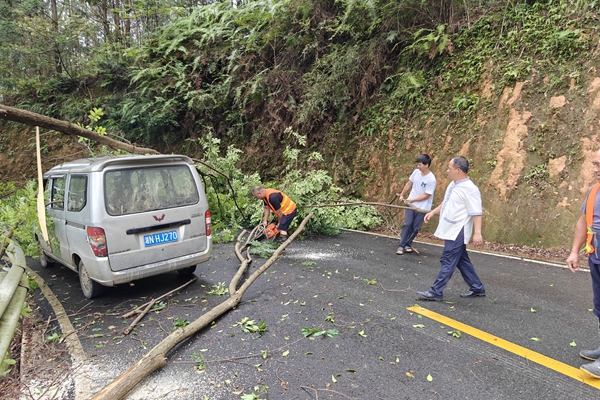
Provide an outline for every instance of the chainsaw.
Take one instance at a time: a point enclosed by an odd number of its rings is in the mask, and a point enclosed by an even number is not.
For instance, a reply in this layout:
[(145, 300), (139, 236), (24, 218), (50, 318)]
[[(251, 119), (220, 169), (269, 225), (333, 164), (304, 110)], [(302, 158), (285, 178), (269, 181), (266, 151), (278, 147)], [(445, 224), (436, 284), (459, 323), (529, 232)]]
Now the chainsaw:
[(280, 232), (275, 223), (271, 223), (265, 227), (264, 230), (264, 234), (268, 240), (273, 238)]

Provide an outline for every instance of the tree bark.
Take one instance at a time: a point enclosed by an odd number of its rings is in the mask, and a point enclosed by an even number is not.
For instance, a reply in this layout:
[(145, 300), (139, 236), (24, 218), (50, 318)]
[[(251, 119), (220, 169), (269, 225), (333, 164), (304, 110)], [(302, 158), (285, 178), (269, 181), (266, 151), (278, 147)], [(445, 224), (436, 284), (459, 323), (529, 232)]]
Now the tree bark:
[(84, 137), (105, 145), (111, 148), (123, 150), (133, 154), (161, 154), (153, 149), (141, 147), (121, 142), (76, 125), (68, 121), (59, 120), (28, 111), (0, 104), (0, 119), (12, 121), (34, 126), (38, 126), (44, 128), (61, 132), (65, 134)]
[[(133, 366), (94, 396), (91, 400), (121, 400), (145, 377), (154, 371), (166, 365), (167, 361), (167, 353), (182, 341), (194, 335), (211, 324), (214, 320), (237, 306), (245, 292), (252, 283), (269, 268), (285, 248), (297, 237), (313, 214), (311, 212), (302, 222), (296, 231), (283, 243), (279, 247), (264, 265), (251, 274), (239, 290), (235, 290), (236, 282), (232, 282), (229, 287), (230, 291), (230, 297), (190, 324), (182, 328), (178, 328), (159, 343)], [(235, 276), (237, 279), (249, 264), (245, 259), (240, 266)]]

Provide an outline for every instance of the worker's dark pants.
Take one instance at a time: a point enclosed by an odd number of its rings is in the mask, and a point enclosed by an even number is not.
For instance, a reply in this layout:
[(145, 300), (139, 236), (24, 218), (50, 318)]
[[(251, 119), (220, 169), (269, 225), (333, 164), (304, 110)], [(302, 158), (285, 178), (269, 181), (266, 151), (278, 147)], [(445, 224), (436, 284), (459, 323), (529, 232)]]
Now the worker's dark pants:
[(292, 221), (296, 215), (297, 213), (297, 209), (295, 209), (291, 214), (287, 215), (283, 215), (278, 228), (281, 232), (282, 231), (288, 232), (289, 227)]
[(412, 246), (413, 241), (417, 235), (423, 224), (425, 214), (411, 210), (405, 210), (405, 216), (404, 223), (402, 229), (400, 241), (398, 249), (404, 249), (405, 246)]
[(593, 294), (593, 311), (596, 316), (600, 318), (600, 260), (595, 254), (591, 254), (588, 259), (588, 263), (591, 275)]
[(442, 297), (443, 290), (447, 285), (456, 268), (460, 271), (464, 280), (467, 284), (470, 290), (477, 292), (484, 291), (484, 287), (477, 274), (468, 256), (466, 246), (464, 243), (464, 227), (455, 240), (445, 240), (444, 249), (440, 261), (440, 271), (434, 283), (430, 288), (430, 292), (437, 296)]

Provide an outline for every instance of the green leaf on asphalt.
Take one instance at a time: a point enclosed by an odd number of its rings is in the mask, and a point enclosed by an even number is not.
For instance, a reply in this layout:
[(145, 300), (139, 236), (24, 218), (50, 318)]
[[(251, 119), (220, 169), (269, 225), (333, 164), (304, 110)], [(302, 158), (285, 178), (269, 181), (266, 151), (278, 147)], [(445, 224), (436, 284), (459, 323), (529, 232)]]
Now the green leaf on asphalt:
[(409, 378), (414, 378), (414, 377), (410, 372), (406, 372), (406, 376), (411, 377)]
[(367, 336), (364, 332), (364, 330), (360, 330), (362, 331), (359, 331), (359, 335), (366, 338)]
[(578, 345), (574, 342), (576, 341), (572, 341), (570, 344), (571, 347), (575, 347)]
[(382, 361), (384, 361), (384, 357), (383, 356), (379, 356), (379, 359)]
[(427, 382), (428, 380), (429, 382), (433, 381), (433, 377), (429, 374), (428, 374), (427, 378)]
[(448, 331), (447, 333), (452, 336), (456, 338), (460, 338), (461, 336), (461, 332), (459, 330), (455, 329), (455, 330)]
[(332, 381), (333, 383), (337, 383), (337, 380), (333, 374), (332, 377), (331, 375)]
[(266, 359), (268, 355), (268, 354), (266, 350), (261, 350), (261, 352), (263, 359)]
[(539, 342), (542, 340), (538, 338), (533, 337), (535, 338), (531, 338), (531, 340), (538, 342)]
[(530, 309), (532, 313), (535, 313), (537, 311), (533, 308)]
[(414, 325), (413, 326), (413, 327), (418, 328), (423, 328), (426, 326), (422, 324), (416, 324)]
[(289, 355), (290, 351), (291, 350), (287, 350), (282, 353), (282, 357), (285, 357)]

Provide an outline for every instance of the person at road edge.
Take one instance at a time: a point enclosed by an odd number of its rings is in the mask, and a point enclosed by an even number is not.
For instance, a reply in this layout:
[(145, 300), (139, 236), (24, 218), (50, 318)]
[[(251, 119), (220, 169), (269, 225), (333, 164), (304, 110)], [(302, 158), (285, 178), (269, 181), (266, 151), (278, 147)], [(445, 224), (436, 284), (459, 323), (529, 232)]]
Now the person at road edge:
[(423, 222), (427, 223), (435, 215), (440, 214), (439, 223), (434, 235), (444, 240), (444, 249), (440, 261), (440, 270), (438, 276), (428, 291), (417, 291), (417, 300), (442, 301), (443, 297), (443, 291), (457, 267), (469, 288), (467, 292), (459, 295), (464, 298), (482, 297), (486, 296), (485, 289), (474, 268), (469, 258), (466, 247), (473, 234), (473, 243), (477, 246), (484, 244), (481, 232), (482, 226), (482, 204), (480, 191), (468, 176), (469, 164), (466, 158), (458, 156), (450, 160), (446, 173), (452, 181), (446, 189), (443, 203), (425, 215)]
[[(588, 265), (590, 270), (591, 276), (593, 296), (593, 312), (599, 319), (599, 323), (598, 328), (600, 333), (600, 251), (598, 243), (597, 234), (600, 230), (600, 195), (598, 191), (600, 188), (600, 150), (594, 153), (592, 160), (593, 170), (598, 182), (590, 189), (581, 207), (582, 213), (577, 222), (575, 228), (571, 251), (566, 261), (568, 268), (573, 272), (579, 271), (579, 251), (585, 243), (585, 250), (588, 255)], [(581, 365), (580, 369), (584, 371), (593, 377), (600, 378), (600, 347), (594, 350), (581, 350), (580, 357), (594, 362)]]
[[(430, 171), (431, 159), (429, 155), (425, 154), (421, 154), (416, 158), (417, 167), (412, 173), (401, 192), (400, 199), (404, 201), (404, 196), (406, 192), (410, 191), (409, 196), (405, 201), (420, 209), (430, 211), (431, 209), (437, 181), (435, 175)], [(413, 252), (412, 243), (422, 226), (425, 214), (414, 210), (405, 209), (404, 223), (402, 229), (400, 241), (396, 254), (400, 255)]]
[(278, 241), (285, 241), (288, 237), (288, 230), (290, 225), (297, 213), (297, 209), (296, 205), (289, 197), (279, 190), (273, 189), (266, 189), (260, 186), (255, 186), (252, 190), (252, 196), (264, 202), (264, 211), (262, 223), (265, 227), (268, 223), (268, 221), (271, 211), (277, 216), (278, 221), (276, 226), (279, 231), (278, 237), (275, 239)]

